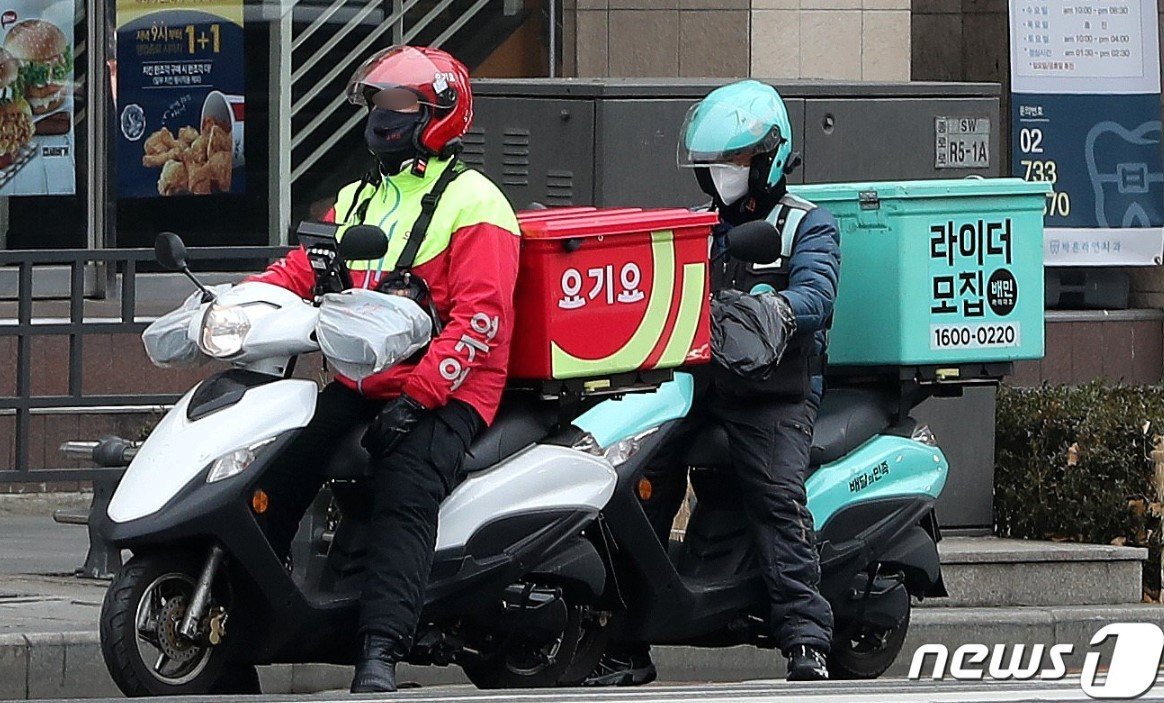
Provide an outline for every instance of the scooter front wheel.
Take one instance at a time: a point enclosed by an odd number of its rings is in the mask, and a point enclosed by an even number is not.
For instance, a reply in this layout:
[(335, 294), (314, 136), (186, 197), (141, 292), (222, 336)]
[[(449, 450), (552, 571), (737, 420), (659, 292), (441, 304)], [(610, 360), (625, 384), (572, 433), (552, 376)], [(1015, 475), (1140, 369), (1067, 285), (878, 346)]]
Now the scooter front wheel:
[(213, 693), (260, 693), (257, 672), (253, 666), (230, 664), (225, 644), (214, 645), (204, 639), (192, 641), (177, 633), (195, 588), (199, 567), (197, 559), (190, 555), (168, 554), (145, 554), (135, 557), (118, 573), (106, 593), (100, 616), (100, 637), (103, 656), (111, 677), (126, 696), (194, 695)]

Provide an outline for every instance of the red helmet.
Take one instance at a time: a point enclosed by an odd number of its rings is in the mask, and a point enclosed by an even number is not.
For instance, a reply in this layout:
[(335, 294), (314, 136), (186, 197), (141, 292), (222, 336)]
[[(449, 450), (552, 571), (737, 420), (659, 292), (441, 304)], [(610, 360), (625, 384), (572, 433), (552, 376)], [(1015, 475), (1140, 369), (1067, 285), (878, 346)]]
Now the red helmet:
[(394, 46), (373, 54), (354, 72), (347, 86), (347, 99), (354, 104), (371, 107), (375, 105), (397, 110), (406, 110), (418, 104), (428, 106), (427, 114), (417, 133), (418, 146), (422, 152), (431, 155), (443, 155), (468, 131), (473, 115), (469, 70), (459, 61), (445, 51), (426, 47)]

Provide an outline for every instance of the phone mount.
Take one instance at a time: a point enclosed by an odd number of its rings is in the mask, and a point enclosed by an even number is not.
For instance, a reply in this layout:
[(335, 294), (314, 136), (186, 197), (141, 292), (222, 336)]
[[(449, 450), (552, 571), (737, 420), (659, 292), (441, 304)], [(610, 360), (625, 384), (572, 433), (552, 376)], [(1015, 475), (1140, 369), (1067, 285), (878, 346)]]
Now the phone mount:
[(300, 223), (296, 230), (296, 234), (299, 244), (304, 248), (309, 262), (315, 274), (315, 284), (313, 288), (313, 294), (316, 299), (327, 293), (343, 291), (351, 286), (350, 275), (339, 254), (339, 247), (336, 236), (338, 229), (336, 225), (328, 223), (305, 221)]

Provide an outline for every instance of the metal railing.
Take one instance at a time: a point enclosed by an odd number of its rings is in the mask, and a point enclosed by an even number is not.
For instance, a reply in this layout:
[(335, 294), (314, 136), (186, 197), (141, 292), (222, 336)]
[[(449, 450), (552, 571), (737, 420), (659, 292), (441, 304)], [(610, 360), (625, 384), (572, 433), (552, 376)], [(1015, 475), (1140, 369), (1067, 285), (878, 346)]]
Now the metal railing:
[[(394, 44), (407, 44), (422, 40), (431, 47), (444, 47), (470, 23), (481, 18), (494, 0), (334, 0), (320, 9), (302, 2), (296, 4), (296, 15), (307, 20), (292, 37), (291, 116), (312, 115), (311, 119), (294, 130), (290, 145), (295, 154), (291, 177), (294, 184), (335, 151), (338, 145), (353, 134), (356, 126), (365, 116), (365, 111), (347, 103), (343, 88), (349, 76), (371, 50)], [(505, 3), (502, 12), (515, 15), (521, 9)], [(318, 48), (308, 40), (327, 36)], [(327, 103), (317, 100), (321, 93), (332, 96)]]
[[(11, 467), (0, 466), (0, 482), (95, 480), (99, 476), (119, 473), (120, 469), (84, 468), (31, 469), (29, 458), (32, 445), (31, 418), (34, 413), (77, 409), (125, 406), (159, 406), (171, 404), (179, 397), (173, 394), (84, 394), (84, 357), (85, 337), (98, 334), (139, 334), (149, 323), (136, 315), (138, 264), (154, 261), (154, 251), (146, 249), (103, 250), (0, 251), (0, 266), (14, 266), (18, 272), (17, 313), (15, 320), (7, 319), (0, 325), (0, 338), (16, 338), (16, 364), (15, 395), (0, 396), (0, 414), (14, 414), (15, 459)], [(33, 339), (44, 336), (68, 336), (67, 392), (63, 394), (38, 394), (33, 391)], [(37, 267), (68, 267), (70, 272), (69, 310), (67, 318), (34, 318), (34, 273)], [(117, 315), (85, 318), (85, 271), (93, 263), (103, 268), (119, 306)], [(287, 251), (286, 247), (219, 247), (189, 249), (190, 260), (242, 261), (273, 260)]]

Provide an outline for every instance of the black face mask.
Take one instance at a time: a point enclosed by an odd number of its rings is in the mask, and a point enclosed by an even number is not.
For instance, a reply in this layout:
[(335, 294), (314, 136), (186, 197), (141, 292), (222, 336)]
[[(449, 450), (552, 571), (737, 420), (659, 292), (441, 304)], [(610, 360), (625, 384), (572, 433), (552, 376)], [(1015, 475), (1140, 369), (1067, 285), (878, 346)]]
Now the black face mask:
[(389, 174), (394, 174), (400, 171), (404, 162), (419, 156), (414, 137), (422, 119), (422, 114), (418, 112), (406, 113), (376, 108), (369, 113), (364, 134), (366, 143), (370, 151), (379, 159), (382, 169)]

